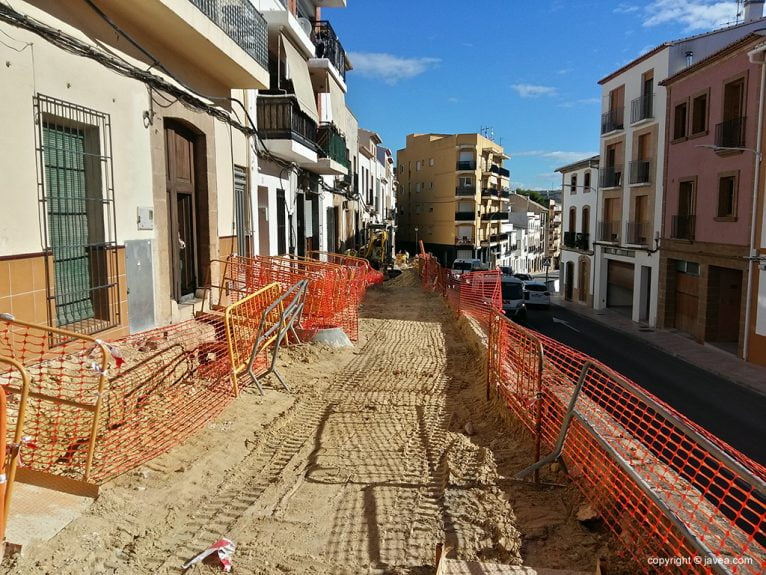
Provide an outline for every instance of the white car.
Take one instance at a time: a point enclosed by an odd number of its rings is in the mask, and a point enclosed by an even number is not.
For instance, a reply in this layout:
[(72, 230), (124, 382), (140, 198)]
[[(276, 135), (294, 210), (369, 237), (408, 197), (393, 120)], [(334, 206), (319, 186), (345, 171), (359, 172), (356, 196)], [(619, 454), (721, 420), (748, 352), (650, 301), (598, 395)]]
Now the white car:
[(550, 292), (547, 286), (544, 282), (536, 281), (528, 281), (524, 283), (524, 298), (527, 306), (540, 306), (546, 308), (550, 307)]

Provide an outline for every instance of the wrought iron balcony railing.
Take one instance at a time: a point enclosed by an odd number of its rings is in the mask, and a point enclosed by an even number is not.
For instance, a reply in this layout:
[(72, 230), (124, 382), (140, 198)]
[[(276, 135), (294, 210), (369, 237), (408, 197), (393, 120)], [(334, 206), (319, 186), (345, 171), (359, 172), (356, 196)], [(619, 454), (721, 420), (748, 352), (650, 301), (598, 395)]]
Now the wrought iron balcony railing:
[(603, 134), (614, 131), (623, 129), (624, 125), (624, 107), (619, 107), (610, 110), (602, 115), (601, 122), (601, 133)]
[(601, 241), (614, 242), (620, 242), (620, 230), (621, 224), (620, 220), (614, 220), (612, 221), (599, 221), (599, 238)]
[(601, 188), (620, 187), (622, 186), (622, 179), (623, 165), (615, 165), (613, 166), (605, 166), (600, 171), (600, 184)]
[(509, 177), (510, 174), (509, 170), (496, 165), (492, 165), (490, 168), (490, 172), (498, 175), (502, 177)]
[(715, 145), (721, 147), (744, 147), (745, 143), (745, 139), (746, 117), (743, 116), (725, 121), (716, 125), (715, 136)]
[(345, 139), (332, 123), (323, 123), (318, 126), (316, 141), (321, 155), (337, 162), (349, 169), (350, 164), (348, 156), (348, 151)]
[(257, 123), (261, 137), (265, 139), (292, 139), (314, 150), (316, 149), (317, 133), (317, 125), (310, 117), (301, 111), (296, 99), (292, 96), (278, 96), (260, 95), (257, 99)]
[(320, 20), (314, 23), (311, 38), (315, 46), (315, 54), (316, 58), (325, 58), (329, 60), (340, 74), (345, 81), (346, 75), (346, 54), (334, 30), (328, 21)]
[(473, 160), (469, 161), (458, 161), (456, 164), (456, 169), (459, 171), (472, 171), (476, 169), (476, 162)]
[(646, 222), (637, 222), (633, 221), (627, 223), (627, 243), (637, 245), (648, 245), (649, 231), (649, 224)]
[(631, 161), (629, 165), (630, 171), (630, 184), (637, 184), (650, 183), (650, 162), (647, 160), (637, 160), (635, 161)]
[(473, 246), (474, 244), (474, 240), (472, 236), (464, 236), (460, 237), (456, 237), (455, 241), (455, 245), (462, 246), (468, 245)]
[(481, 215), (481, 219), (485, 221), (507, 221), (509, 216), (509, 212), (505, 211), (498, 212), (494, 212), (484, 213)]
[(477, 188), (474, 186), (457, 186), (456, 189), (456, 196), (464, 196), (462, 197), (468, 196), (472, 197), (476, 195)]
[(482, 197), (500, 197), (500, 192), (498, 189), (494, 188), (485, 188), (483, 189), (482, 190)]
[(191, 0), (191, 2), (222, 30), (260, 65), (267, 70), (269, 66), (268, 61), (267, 27), (266, 21), (249, 0)]
[(635, 99), (631, 103), (631, 123), (636, 123), (642, 120), (654, 118), (653, 109), (654, 94), (647, 94)]
[(576, 244), (576, 233), (568, 231), (569, 232), (564, 232), (563, 242), (565, 247), (574, 248)]
[(673, 215), (671, 223), (671, 237), (677, 239), (695, 240), (695, 215)]
[(581, 250), (586, 251), (590, 250), (590, 244), (589, 233), (577, 233), (575, 239), (575, 247)]

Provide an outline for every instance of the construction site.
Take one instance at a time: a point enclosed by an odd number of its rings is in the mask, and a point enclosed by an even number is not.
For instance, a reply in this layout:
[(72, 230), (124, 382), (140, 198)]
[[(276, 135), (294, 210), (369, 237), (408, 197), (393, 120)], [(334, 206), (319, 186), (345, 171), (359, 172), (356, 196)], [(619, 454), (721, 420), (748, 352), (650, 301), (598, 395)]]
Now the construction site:
[(616, 372), (577, 351), (516, 324), (503, 316), (499, 272), (468, 272), (455, 281), (432, 257), (421, 252), (399, 276), (387, 281), (362, 258), (316, 252), (307, 257), (230, 257), (214, 263), (203, 309), (191, 320), (108, 342), (0, 315), (0, 451), (7, 453), (0, 502), (5, 555), (0, 571), (14, 575), (88, 573), (128, 574), (232, 572), (254, 574), (504, 574), (762, 573), (766, 571), (766, 470)]

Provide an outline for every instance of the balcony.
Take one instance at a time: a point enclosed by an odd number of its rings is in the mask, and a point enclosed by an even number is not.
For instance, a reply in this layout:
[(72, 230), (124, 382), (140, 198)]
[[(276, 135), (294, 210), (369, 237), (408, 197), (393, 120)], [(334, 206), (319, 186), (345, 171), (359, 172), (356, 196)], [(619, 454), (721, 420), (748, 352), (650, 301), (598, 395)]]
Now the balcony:
[(563, 241), (564, 246), (570, 248), (576, 248), (576, 232), (567, 231), (569, 232), (564, 232)]
[(508, 239), (508, 234), (506, 233), (501, 233), (499, 234), (494, 234), (490, 235), (490, 242), (500, 242), (504, 241)]
[(725, 121), (716, 125), (715, 134), (715, 146), (720, 147), (744, 147), (745, 141), (746, 117), (743, 116)]
[(695, 215), (672, 215), (671, 230), (671, 237), (676, 239), (695, 240)]
[(145, 0), (141, 2), (109, 2), (104, 9), (110, 19), (134, 33), (136, 40), (154, 46), (152, 50), (161, 61), (168, 50), (177, 55), (180, 46), (185, 60), (210, 74), (215, 81), (233, 89), (266, 89), (269, 85), (267, 32), (266, 21), (249, 0), (191, 0), (170, 2), (166, 0)]
[(476, 217), (476, 213), (473, 211), (456, 211), (455, 214), (455, 221), (475, 221)]
[(627, 222), (626, 231), (627, 238), (626, 243), (636, 245), (648, 245), (649, 230), (649, 226), (648, 222)]
[(630, 173), (630, 184), (646, 184), (650, 183), (650, 162), (646, 160), (638, 160), (636, 161), (631, 161), (629, 165)]
[(280, 157), (297, 162), (312, 162), (317, 160), (316, 148), (317, 132), (317, 127), (314, 121), (301, 111), (296, 99), (292, 96), (278, 96), (260, 95), (257, 99), (257, 123), (260, 135), (264, 140), (269, 141), (268, 146), (271, 152)]
[(458, 246), (474, 246), (474, 240), (472, 236), (464, 236), (460, 237), (456, 237), (455, 241), (455, 245)]
[(654, 94), (647, 94), (635, 99), (631, 103), (631, 124), (645, 120), (654, 118), (653, 111)]
[(481, 214), (481, 219), (484, 221), (507, 221), (509, 216), (509, 212), (505, 211), (498, 212), (493, 212), (485, 213)]
[(575, 247), (580, 250), (587, 251), (590, 249), (590, 242), (589, 233), (577, 233), (575, 239)]
[[(346, 54), (334, 30), (328, 21), (320, 20), (314, 23), (311, 36), (312, 41), (315, 46), (315, 61), (327, 60), (332, 65), (344, 83), (346, 78)], [(309, 67), (321, 67), (323, 63), (314, 61), (309, 61)]]
[(463, 197), (473, 197), (476, 195), (477, 189), (475, 186), (457, 186), (456, 189), (456, 196)]
[(508, 189), (503, 189), (502, 191), (501, 189), (500, 197), (504, 199), (509, 199), (510, 197), (510, 190)]
[(474, 159), (470, 161), (458, 161), (456, 164), (456, 171), (476, 171), (476, 163)]
[(331, 175), (347, 175), (350, 166), (347, 147), (345, 139), (332, 123), (323, 123), (318, 126), (316, 142), (318, 147), (318, 151), (319, 159), (316, 168), (316, 172), (320, 174)]
[(495, 197), (499, 198), (500, 196), (500, 192), (498, 189), (494, 188), (484, 188), (481, 193), (482, 197)]
[(623, 165), (615, 165), (613, 166), (606, 166), (601, 169), (600, 174), (600, 188), (622, 187), (622, 177)]
[(490, 169), (490, 172), (498, 175), (502, 177), (508, 177), (510, 176), (510, 172), (506, 169), (496, 165), (492, 165)]
[(602, 115), (601, 122), (601, 134), (605, 134), (614, 131), (624, 129), (624, 107), (618, 107), (610, 110)]
[(621, 224), (620, 220), (614, 220), (612, 221), (599, 221), (599, 237), (600, 241), (611, 242), (620, 242), (620, 230)]

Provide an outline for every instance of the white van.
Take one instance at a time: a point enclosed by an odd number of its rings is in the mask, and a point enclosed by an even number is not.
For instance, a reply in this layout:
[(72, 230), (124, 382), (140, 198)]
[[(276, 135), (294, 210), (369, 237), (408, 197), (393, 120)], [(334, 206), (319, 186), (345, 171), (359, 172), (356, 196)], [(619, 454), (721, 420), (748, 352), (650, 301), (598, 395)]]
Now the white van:
[(524, 282), (513, 276), (503, 275), (501, 278), (502, 308), (505, 316), (519, 323), (526, 321), (527, 313), (524, 296)]
[(459, 279), (464, 273), (478, 271), (486, 270), (487, 268), (480, 259), (459, 259), (454, 259), (451, 269), (451, 274), (455, 279)]

